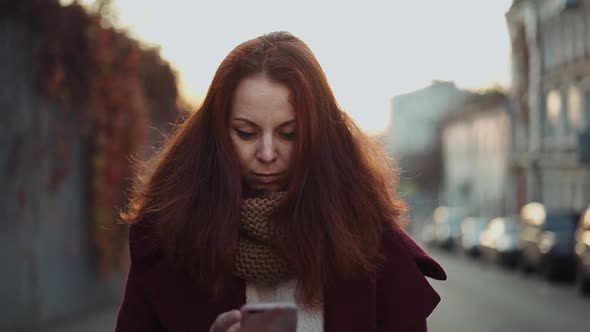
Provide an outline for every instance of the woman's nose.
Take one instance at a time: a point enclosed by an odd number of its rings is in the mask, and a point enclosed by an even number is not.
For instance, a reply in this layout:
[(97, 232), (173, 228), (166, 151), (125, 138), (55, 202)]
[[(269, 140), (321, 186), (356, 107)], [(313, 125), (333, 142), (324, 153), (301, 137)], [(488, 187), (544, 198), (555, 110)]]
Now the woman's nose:
[(257, 152), (257, 158), (262, 162), (268, 163), (276, 160), (278, 156), (278, 152), (276, 148), (275, 143), (271, 137), (263, 137), (263, 138)]

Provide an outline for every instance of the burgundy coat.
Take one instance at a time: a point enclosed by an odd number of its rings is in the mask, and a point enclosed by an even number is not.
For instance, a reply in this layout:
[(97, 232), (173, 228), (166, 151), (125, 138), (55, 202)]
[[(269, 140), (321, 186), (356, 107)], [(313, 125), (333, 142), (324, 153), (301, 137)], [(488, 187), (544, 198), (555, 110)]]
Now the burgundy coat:
[[(446, 280), (446, 274), (439, 264), (426, 254), (405, 232), (400, 230), (384, 236), (383, 249), (387, 260), (379, 269), (376, 280), (365, 279), (343, 282), (330, 289), (336, 290), (324, 294), (324, 332), (378, 331), (403, 332), (426, 332), (426, 319), (441, 299), (425, 278), (425, 276), (440, 280)], [(244, 281), (235, 277), (228, 296), (219, 301), (214, 302), (200, 292), (199, 288), (184, 275), (171, 269), (167, 262), (143, 241), (141, 233), (132, 226), (130, 232), (130, 245), (131, 263), (124, 295), (119, 311), (115, 332), (143, 331), (208, 331), (214, 320), (220, 313), (241, 307), (246, 302)]]

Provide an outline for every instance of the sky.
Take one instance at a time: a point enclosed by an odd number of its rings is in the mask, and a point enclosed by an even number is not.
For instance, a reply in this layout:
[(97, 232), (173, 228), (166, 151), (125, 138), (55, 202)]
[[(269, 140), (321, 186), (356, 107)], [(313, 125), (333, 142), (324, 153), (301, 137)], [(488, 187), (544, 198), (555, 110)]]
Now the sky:
[(204, 96), (219, 64), (228, 53), (241, 42), (271, 31), (282, 30), (291, 32), (309, 45), (325, 71), (339, 104), (366, 131), (376, 133), (385, 129), (390, 121), (390, 101), (393, 96), (413, 91), (429, 85), (432, 80), (453, 80), (460, 88), (479, 89), (499, 85), (506, 87), (510, 82), (510, 43), (504, 15), (511, 4), (511, 0), (407, 0), (323, 1), (319, 0), (275, 1), (252, 0), (246, 1), (140, 0), (112, 0), (112, 6), (117, 16), (116, 23), (144, 42), (161, 46), (161, 55), (171, 63), (179, 73), (182, 92), (195, 102)]

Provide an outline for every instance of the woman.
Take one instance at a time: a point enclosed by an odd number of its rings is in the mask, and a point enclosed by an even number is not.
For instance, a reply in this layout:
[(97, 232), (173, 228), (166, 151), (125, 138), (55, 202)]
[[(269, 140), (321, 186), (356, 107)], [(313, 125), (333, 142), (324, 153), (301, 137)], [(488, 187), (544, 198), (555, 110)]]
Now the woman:
[(130, 206), (123, 219), (130, 224), (130, 244), (131, 262), (125, 293), (118, 316), (116, 331), (233, 331), (238, 329), (241, 317), (237, 309), (246, 303), (285, 301), (296, 302), (300, 308), (298, 331), (426, 331), (426, 319), (440, 299), (424, 277), (446, 279), (443, 269), (399, 228), (405, 204), (394, 196), (396, 179), (382, 151), (368, 139), (339, 107), (320, 66), (309, 48), (300, 40), (286, 32), (276, 32), (247, 41), (235, 48), (223, 61), (217, 71), (202, 106), (178, 127), (134, 192)]

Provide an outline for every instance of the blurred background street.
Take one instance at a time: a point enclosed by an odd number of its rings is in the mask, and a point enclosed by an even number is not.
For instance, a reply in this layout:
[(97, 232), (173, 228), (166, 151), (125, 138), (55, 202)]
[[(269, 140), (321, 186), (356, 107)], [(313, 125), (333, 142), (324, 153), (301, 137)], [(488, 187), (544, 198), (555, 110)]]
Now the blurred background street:
[(561, 331), (586, 331), (590, 324), (589, 306), (588, 300), (577, 296), (575, 289), (566, 284), (550, 284), (535, 276), (524, 276), (518, 271), (498, 267), (441, 251), (431, 251), (448, 272), (449, 279), (444, 282), (433, 281), (432, 284), (442, 297), (442, 302), (429, 319), (428, 325), (431, 331), (449, 332), (454, 331), (473, 331), (484, 332), (501, 331), (512, 332), (533, 331), (538, 332)]
[(236, 44), (271, 31), (288, 30), (308, 44), (321, 62), (340, 105), (368, 135), (380, 142), (400, 169), (398, 193), (410, 204), (408, 232), (444, 265), (450, 279), (444, 282), (430, 281), (444, 299), (429, 320), (430, 331), (476, 332), (497, 331), (590, 331), (590, 2), (579, 0), (454, 0), (349, 2), (300, 0), (288, 11), (269, 0), (225, 2), (110, 0), (0, 0), (0, 238), (0, 331), (112, 331), (129, 264), (126, 226), (118, 223), (118, 213), (125, 205), (132, 178), (137, 174), (132, 161), (149, 159), (170, 132), (198, 106), (220, 61)]
[[(430, 331), (447, 332), (465, 331), (494, 332), (500, 331), (509, 332), (533, 331), (538, 332), (565, 331), (586, 331), (590, 323), (590, 315), (588, 311), (588, 300), (577, 296), (575, 289), (566, 284), (551, 284), (535, 276), (522, 274), (514, 269), (500, 268), (491, 264), (479, 261), (474, 261), (470, 258), (431, 248), (429, 252), (445, 267), (449, 277), (447, 281), (430, 281), (442, 298), (442, 302), (429, 319), (428, 324)], [(107, 307), (90, 314), (82, 319), (75, 321), (57, 323), (43, 330), (45, 332), (61, 332), (76, 331), (95, 332), (112, 330), (116, 316), (116, 307)]]

